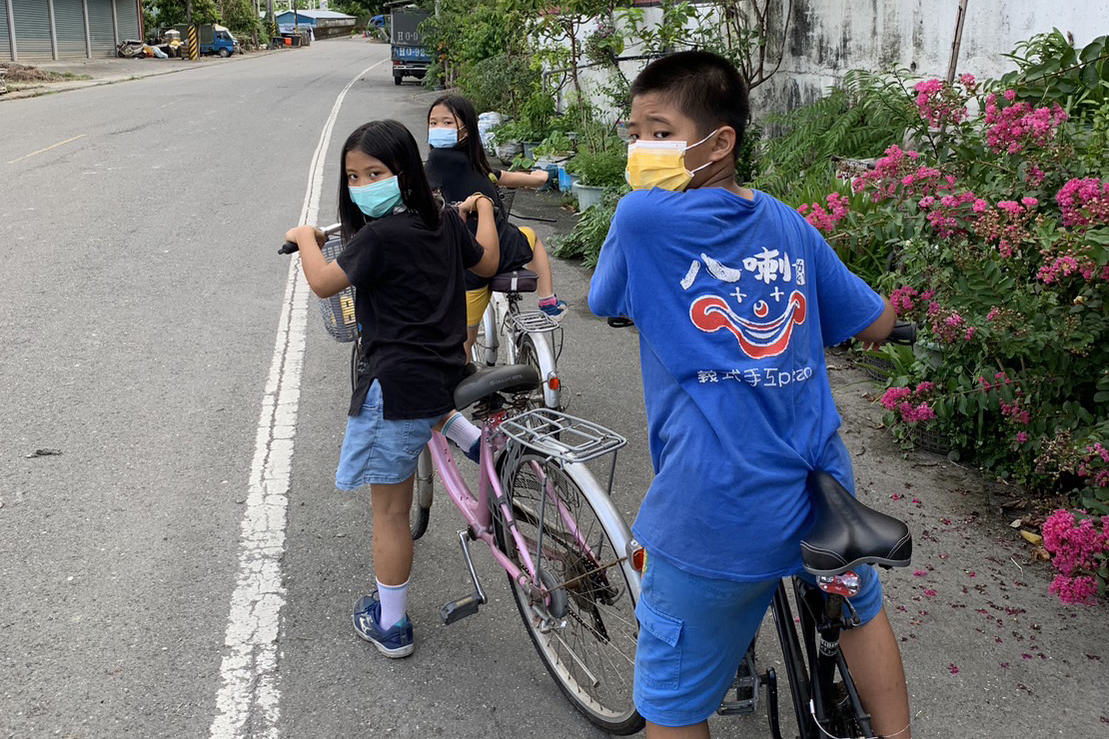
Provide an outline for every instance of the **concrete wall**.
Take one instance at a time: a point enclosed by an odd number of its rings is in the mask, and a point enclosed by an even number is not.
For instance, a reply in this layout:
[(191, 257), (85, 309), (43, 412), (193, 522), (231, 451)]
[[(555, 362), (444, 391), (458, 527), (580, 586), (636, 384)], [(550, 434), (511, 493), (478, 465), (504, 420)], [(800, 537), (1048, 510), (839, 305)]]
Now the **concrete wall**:
[[(908, 69), (922, 77), (945, 77), (949, 63), (959, 0), (793, 0), (788, 30), (783, 36), (780, 28), (771, 40), (775, 56), (784, 44), (784, 56), (778, 74), (754, 91), (752, 103), (757, 115), (787, 111), (814, 100), (851, 69), (881, 70), (895, 67)], [(1086, 0), (968, 0), (958, 67), (958, 73), (971, 73), (980, 79), (996, 78), (1014, 67), (1003, 55), (1031, 36), (1057, 28), (1073, 35), (1075, 44), (1080, 47), (1109, 32), (1109, 2)], [(623, 72), (633, 78), (645, 61), (623, 62)], [(582, 79), (597, 83), (600, 70), (584, 70)], [(790, 0), (773, 0), (778, 6), (773, 15), (783, 16)], [(656, 8), (645, 8), (647, 18), (656, 23), (662, 13)], [(625, 54), (635, 54), (637, 49), (627, 48)]]
[[(923, 77), (945, 77), (949, 65), (959, 0), (793, 0), (792, 18), (785, 39), (785, 54), (780, 72), (755, 93), (761, 106), (783, 111), (814, 99), (850, 69), (906, 68)], [(974, 74), (978, 78), (995, 78), (1014, 68), (1011, 62), (1003, 57), (1021, 41), (1056, 28), (1071, 34), (1079, 48), (1098, 36), (1109, 33), (1109, 3), (1074, 0), (968, 0), (957, 72)]]

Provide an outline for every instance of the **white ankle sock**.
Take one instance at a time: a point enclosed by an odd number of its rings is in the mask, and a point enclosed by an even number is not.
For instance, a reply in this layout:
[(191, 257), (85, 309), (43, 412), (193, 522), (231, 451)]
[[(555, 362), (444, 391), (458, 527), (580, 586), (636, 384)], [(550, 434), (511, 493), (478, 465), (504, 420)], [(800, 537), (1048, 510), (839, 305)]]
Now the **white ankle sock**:
[(406, 614), (407, 593), (409, 582), (394, 586), (386, 585), (376, 580), (378, 599), (381, 605), (379, 628), (387, 630), (405, 618)]
[(442, 433), (464, 451), (468, 451), (476, 440), (481, 437), (481, 430), (460, 413), (456, 413), (445, 423)]

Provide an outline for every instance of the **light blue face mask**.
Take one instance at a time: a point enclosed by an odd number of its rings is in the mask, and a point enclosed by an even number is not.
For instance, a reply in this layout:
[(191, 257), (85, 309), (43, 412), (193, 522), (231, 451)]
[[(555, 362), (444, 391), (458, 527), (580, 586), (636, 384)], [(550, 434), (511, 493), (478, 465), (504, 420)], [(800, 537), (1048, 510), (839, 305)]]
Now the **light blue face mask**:
[(430, 127), (428, 131), (428, 144), (435, 148), (452, 148), (456, 146), (458, 142), (458, 130), (454, 128), (450, 128)]
[(383, 217), (403, 202), (398, 179), (395, 175), (391, 177), (359, 187), (348, 187), (349, 192), (352, 200), (367, 217), (375, 219)]

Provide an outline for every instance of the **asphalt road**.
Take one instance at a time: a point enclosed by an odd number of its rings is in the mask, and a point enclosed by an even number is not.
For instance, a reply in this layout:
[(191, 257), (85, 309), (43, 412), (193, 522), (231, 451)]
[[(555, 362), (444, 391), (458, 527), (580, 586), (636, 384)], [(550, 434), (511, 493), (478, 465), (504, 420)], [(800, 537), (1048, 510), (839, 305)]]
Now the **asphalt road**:
[[(429, 737), (600, 737), (562, 698), (532, 651), (499, 571), (475, 548), (475, 559), (492, 602), (477, 615), (446, 628), (438, 623), (438, 605), (469, 592), (456, 538), (458, 515), (438, 500), (429, 534), (418, 543), (410, 606), (419, 645), (412, 659), (390, 662), (351, 634), (350, 607), (367, 588), (371, 564), (369, 496), (332, 488), (347, 401), (347, 347), (328, 338), (310, 301), (307, 316), (284, 312), (289, 262), (274, 253), (282, 235), (304, 210), (314, 155), (338, 95), (361, 71), (386, 57), (386, 46), (335, 40), (301, 50), (138, 81), (0, 104), (0, 240), (5, 256), (0, 327), (0, 737)], [(870, 428), (874, 419), (853, 378), (840, 382), (850, 446), (858, 459), (861, 493), (880, 508), (899, 510), (887, 493), (911, 480), (921, 504), (902, 512), (913, 524), (929, 577), (948, 583), (954, 594), (949, 614), (909, 573), (892, 574), (891, 613), (904, 643), (919, 736), (1098, 736), (1104, 725), (1105, 618), (1061, 608), (1044, 593), (1050, 573), (1020, 569), (1021, 593), (1010, 595), (956, 585), (973, 566), (992, 589), (1012, 587), (1021, 549), (1006, 529), (978, 519), (980, 481), (940, 460), (899, 460), (887, 438)], [(609, 330), (586, 309), (587, 271), (557, 262), (558, 292), (572, 302), (560, 367), (574, 411), (628, 434), (615, 499), (630, 520), (649, 479), (635, 335)], [(284, 470), (265, 467), (288, 485), (271, 523), (282, 533), (261, 556), (278, 581), (273, 639), (261, 639), (245, 665), (234, 663), (235, 602), (250, 574), (241, 539), (259, 502), (250, 496), (260, 443), (264, 453), (292, 454)], [(340, 140), (365, 119), (395, 117), (419, 133), (432, 94), (412, 84), (394, 88), (385, 62), (352, 83), (337, 114), (322, 173), (318, 220), (332, 221)], [(272, 371), (285, 320), (306, 320), (302, 365), (296, 345)], [(713, 720), (715, 737), (765, 737), (762, 720)], [(276, 375), (296, 424), (269, 424)], [(1005, 646), (973, 617), (975, 598), (1004, 625)], [(227, 697), (228, 675), (248, 675), (246, 704)], [(551, 215), (550, 201), (521, 195), (515, 210)], [(541, 238), (566, 224), (538, 223)]]

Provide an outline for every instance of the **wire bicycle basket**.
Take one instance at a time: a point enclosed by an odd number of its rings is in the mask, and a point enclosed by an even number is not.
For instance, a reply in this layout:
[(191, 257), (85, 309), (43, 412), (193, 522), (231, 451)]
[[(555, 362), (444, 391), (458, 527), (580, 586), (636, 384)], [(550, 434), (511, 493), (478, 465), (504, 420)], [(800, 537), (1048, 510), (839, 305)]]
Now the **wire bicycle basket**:
[[(332, 338), (339, 342), (353, 342), (357, 337), (357, 323), (355, 312), (354, 288), (351, 286), (330, 297), (318, 299), (325, 328)], [(322, 254), (329, 263), (335, 260), (345, 247), (340, 238), (336, 236), (327, 240), (321, 248)]]

